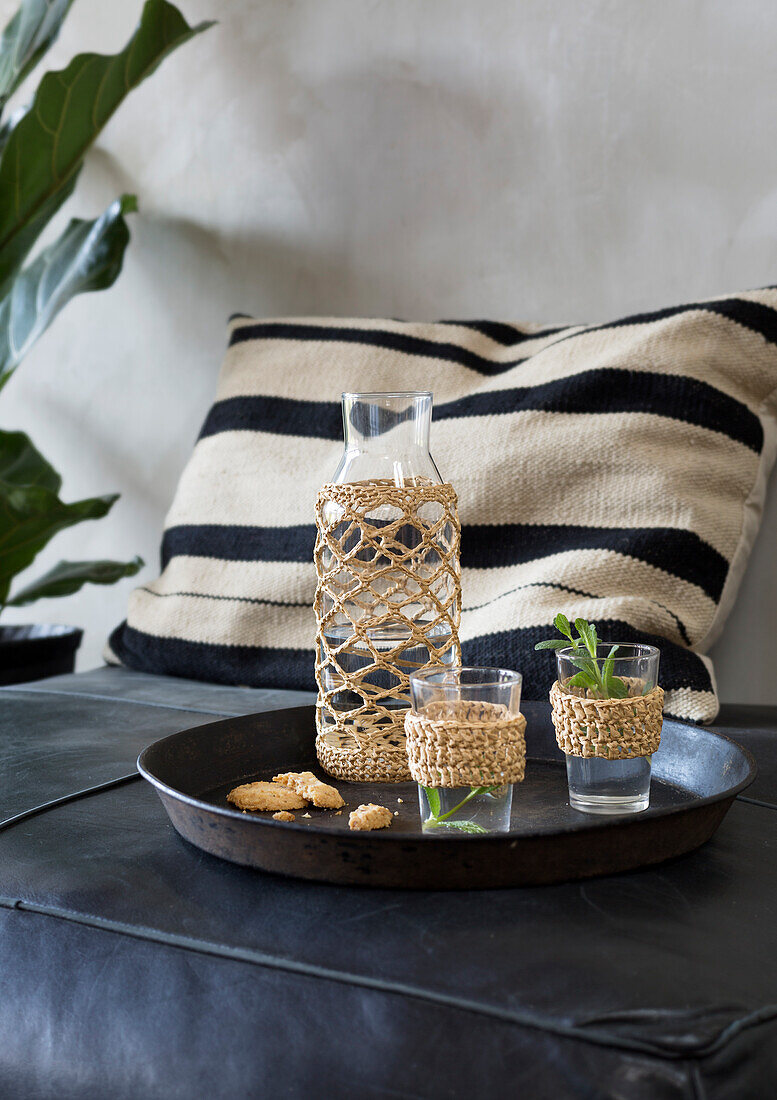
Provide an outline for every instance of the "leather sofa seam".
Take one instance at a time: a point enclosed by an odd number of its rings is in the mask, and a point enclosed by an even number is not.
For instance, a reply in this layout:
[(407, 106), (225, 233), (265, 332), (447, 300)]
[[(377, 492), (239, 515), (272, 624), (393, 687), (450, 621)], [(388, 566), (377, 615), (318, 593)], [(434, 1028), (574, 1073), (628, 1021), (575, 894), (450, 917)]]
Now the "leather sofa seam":
[(5, 830), (30, 818), (79, 799), (103, 792), (124, 784), (141, 778), (139, 773), (136, 771), (131, 773), (61, 796), (57, 798), (27, 809), (0, 821), (0, 832)]
[(777, 810), (777, 804), (759, 799), (748, 796), (741, 795), (737, 795), (735, 800), (768, 809)]

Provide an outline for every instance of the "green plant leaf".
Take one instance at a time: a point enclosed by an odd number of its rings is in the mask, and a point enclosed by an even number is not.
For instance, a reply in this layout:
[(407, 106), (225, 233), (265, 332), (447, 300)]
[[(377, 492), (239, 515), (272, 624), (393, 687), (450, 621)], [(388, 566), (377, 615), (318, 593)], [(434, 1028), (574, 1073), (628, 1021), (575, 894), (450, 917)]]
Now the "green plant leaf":
[(111, 204), (100, 218), (90, 221), (73, 219), (56, 242), (39, 254), (35, 260), (16, 276), (6, 297), (0, 304), (0, 389), (6, 383), (21, 360), (57, 314), (73, 296), (79, 293), (107, 288), (115, 281), (121, 270), (125, 250), (129, 240), (129, 231), (123, 215), (136, 209), (135, 196), (126, 195)]
[(5, 295), (12, 280), (44, 226), (72, 192), (86, 152), (124, 97), (156, 68), (167, 55), (184, 42), (211, 25), (205, 22), (191, 28), (175, 6), (164, 0), (146, 0), (138, 27), (125, 48), (115, 55), (80, 54), (62, 71), (48, 73), (42, 78), (31, 106), (9, 135), (0, 159), (0, 299)]
[(618, 649), (618, 644), (612, 646), (608, 655), (603, 664), (602, 673), (602, 682), (605, 693), (608, 698), (624, 698), (628, 696), (628, 687), (622, 679), (614, 674), (614, 659)]
[(595, 684), (599, 682), (599, 671), (596, 663), (594, 659), (588, 656), (578, 655), (571, 655), (568, 659), (573, 665), (586, 673), (592, 680)]
[(581, 640), (586, 647), (593, 658), (597, 656), (597, 637), (595, 627), (582, 618), (575, 619), (575, 627)]
[(612, 678), (614, 665), (614, 655), (618, 647), (613, 645), (610, 651), (603, 663), (602, 670), (602, 678), (605, 688), (608, 689), (609, 682)]
[(593, 679), (587, 672), (579, 671), (566, 682), (565, 686), (582, 687), (596, 689), (598, 685), (596, 680)]
[(136, 557), (130, 562), (119, 562), (107, 560), (99, 561), (75, 562), (61, 561), (44, 575), (14, 594), (7, 602), (7, 606), (22, 606), (43, 598), (51, 598), (65, 596), (75, 593), (86, 583), (105, 585), (113, 584), (123, 578), (135, 575), (145, 563), (141, 558)]
[(620, 677), (612, 675), (606, 683), (606, 688), (608, 696), (614, 698), (624, 698), (628, 697), (629, 691), (627, 684)]
[(435, 828), (455, 830), (472, 834), (485, 834), (489, 831), (482, 826), (470, 820), (455, 821), (449, 820), (437, 821), (427, 823)]
[(61, 487), (61, 479), (55, 470), (36, 449), (27, 435), (22, 432), (8, 432), (0, 430), (0, 481), (17, 486), (39, 486), (57, 495)]
[(430, 810), (434, 817), (439, 817), (441, 805), (439, 792), (436, 788), (424, 787)]
[(571, 628), (568, 618), (562, 613), (558, 613), (555, 618), (554, 625), (559, 632), (560, 633), (566, 635), (566, 637), (571, 638)]
[(0, 123), (0, 155), (4, 147), (14, 128), (26, 112), (26, 108), (20, 108), (12, 113)]
[(23, 0), (17, 12), (6, 26), (0, 39), (0, 112), (8, 99), (57, 38), (61, 27), (73, 0)]
[(29, 566), (51, 538), (61, 530), (87, 520), (101, 518), (107, 514), (118, 498), (118, 494), (86, 499), (68, 504), (60, 500), (56, 494), (46, 489), (34, 486), (16, 486), (0, 481), (0, 604), (5, 604), (12, 578)]
[(544, 650), (556, 650), (570, 647), (570, 643), (568, 639), (549, 639), (535, 644), (535, 651)]
[(466, 821), (453, 821), (447, 823), (448, 827), (471, 834), (487, 834), (488, 830), (484, 827), (473, 821), (468, 820)]

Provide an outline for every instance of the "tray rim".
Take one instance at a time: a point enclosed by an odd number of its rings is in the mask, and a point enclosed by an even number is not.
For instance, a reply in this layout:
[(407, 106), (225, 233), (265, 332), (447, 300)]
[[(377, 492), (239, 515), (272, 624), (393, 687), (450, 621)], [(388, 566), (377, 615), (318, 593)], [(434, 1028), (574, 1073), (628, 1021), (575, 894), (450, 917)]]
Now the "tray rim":
[[(732, 801), (756, 780), (758, 769), (752, 754), (735, 740), (711, 727), (700, 726), (674, 718), (667, 719), (677, 725), (692, 730), (701, 729), (716, 738), (730, 744), (743, 755), (748, 766), (747, 775), (736, 784), (716, 794), (692, 799), (683, 804), (658, 808), (634, 814), (610, 815), (580, 814), (588, 820), (585, 826), (561, 826), (550, 832), (497, 832), (484, 835), (448, 833), (441, 835), (426, 833), (393, 833), (389, 830), (348, 831), (326, 824), (326, 820), (312, 824), (279, 821), (220, 806), (180, 791), (161, 780), (148, 770), (143, 758), (153, 750), (187, 733), (238, 720), (294, 711), (316, 712), (312, 704), (242, 715), (226, 716), (213, 722), (190, 727), (168, 735), (146, 746), (138, 756), (136, 764), (139, 774), (158, 791), (177, 801), (224, 818), (308, 834), (322, 835), (382, 843), (406, 843), (410, 840), (441, 845), (515, 840), (528, 841), (535, 837), (559, 836), (577, 834), (589, 829), (598, 831), (636, 825), (641, 821), (668, 817), (709, 805)], [(532, 761), (562, 765), (552, 759), (527, 756), (527, 764)], [(402, 785), (388, 783), (380, 785), (389, 789)], [(540, 706), (543, 700), (526, 700)]]

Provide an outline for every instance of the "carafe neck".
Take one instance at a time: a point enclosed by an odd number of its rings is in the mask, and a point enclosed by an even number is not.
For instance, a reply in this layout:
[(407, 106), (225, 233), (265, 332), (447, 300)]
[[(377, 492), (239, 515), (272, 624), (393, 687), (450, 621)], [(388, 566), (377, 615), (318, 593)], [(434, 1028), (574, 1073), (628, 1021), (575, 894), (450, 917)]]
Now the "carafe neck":
[(337, 483), (388, 480), (399, 486), (410, 484), (438, 483), (442, 480), (429, 452), (429, 441), (433, 400), (431, 392), (357, 393), (348, 392), (342, 395), (342, 404), (345, 450), (334, 479)]

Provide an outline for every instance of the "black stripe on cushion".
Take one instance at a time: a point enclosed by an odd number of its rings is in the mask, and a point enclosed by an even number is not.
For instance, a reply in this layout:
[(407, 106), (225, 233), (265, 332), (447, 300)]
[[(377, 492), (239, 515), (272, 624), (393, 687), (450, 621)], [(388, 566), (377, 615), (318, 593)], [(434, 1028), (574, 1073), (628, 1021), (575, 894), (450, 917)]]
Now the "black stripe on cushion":
[[(308, 650), (285, 649), (192, 642), (173, 638), (160, 638), (132, 628), (125, 622), (112, 633), (110, 645), (117, 657), (132, 668), (159, 674), (189, 677), (194, 667), (202, 679), (219, 683), (305, 690), (315, 690), (313, 647)], [(525, 628), (485, 635), (462, 643), (465, 663), (515, 668), (523, 674), (523, 698), (545, 700), (555, 677), (555, 661), (551, 653), (534, 651), (535, 642), (554, 635), (551, 627)], [(689, 688), (693, 690), (712, 692), (712, 686), (706, 667), (697, 655), (662, 638), (646, 634), (616, 620), (603, 620), (596, 623), (600, 635), (605, 639), (623, 642), (640, 641), (658, 646), (661, 650), (660, 683), (666, 689)]]
[(200, 433), (200, 438), (206, 438), (225, 431), (253, 431), (288, 436), (297, 436), (340, 441), (343, 437), (343, 421), (340, 403), (265, 396), (241, 396), (218, 401), (213, 405), (207, 416)]
[(273, 649), (248, 646), (192, 642), (174, 638), (162, 638), (133, 629), (125, 621), (111, 635), (109, 645), (121, 662), (131, 668), (152, 673), (190, 678), (196, 668), (197, 679), (230, 685), (308, 690), (315, 691), (313, 647), (309, 650)]
[(170, 528), (164, 532), (161, 555), (163, 570), (173, 557), (185, 555), (214, 558), (232, 561), (255, 561), (312, 562), (315, 539), (315, 524), (274, 528), (209, 524), (197, 525), (182, 525)]
[(262, 322), (251, 325), (241, 326), (233, 330), (229, 345), (256, 339), (277, 339), (303, 341), (351, 343), (371, 346), (405, 354), (453, 362), (487, 376), (493, 376), (503, 373), (524, 359), (520, 358), (509, 362), (499, 363), (452, 343), (432, 341), (407, 334), (371, 329), (345, 328), (293, 323)]
[[(495, 376), (522, 362), (524, 357), (500, 364), (455, 344), (435, 342), (403, 333), (394, 333), (371, 329), (348, 328), (286, 322), (258, 322), (234, 328), (230, 338), (230, 345), (255, 339), (277, 339), (358, 343), (412, 355), (417, 355), (455, 362), (487, 376)], [(686, 304), (628, 316), (611, 322), (584, 327), (562, 328), (557, 331), (563, 334), (547, 346), (554, 347), (557, 343), (591, 333), (636, 325), (649, 324), (693, 311), (703, 311), (719, 314), (761, 335), (771, 343), (777, 343), (777, 312), (761, 303), (738, 298), (729, 298), (714, 302), (710, 301)]]
[(757, 302), (738, 298), (731, 298), (718, 301), (708, 301), (663, 308), (656, 311), (628, 316), (611, 322), (591, 326), (561, 336), (549, 346), (552, 347), (561, 342), (581, 335), (636, 325), (649, 324), (689, 312), (700, 311), (717, 314), (753, 331), (764, 337), (769, 343), (777, 343), (777, 312), (772, 308)]
[[(728, 570), (726, 559), (695, 533), (673, 528), (615, 528), (557, 525), (507, 524), (503, 525), (464, 525), (462, 537), (462, 566), (475, 569), (497, 568), (524, 563), (563, 552), (582, 550), (612, 551), (650, 564), (699, 587), (715, 601), (719, 598)], [(218, 525), (182, 525), (168, 529), (164, 534), (162, 546), (162, 568), (175, 556), (188, 555), (235, 561), (277, 561), (310, 563), (315, 541), (315, 525), (305, 524), (279, 528)]]
[[(688, 377), (610, 368), (582, 372), (570, 377), (531, 387), (518, 387), (472, 394), (437, 406), (434, 411), (434, 421), (467, 417), (510, 414), (529, 410), (573, 414), (645, 413), (670, 418), (722, 433), (759, 454), (763, 444), (763, 430), (760, 420), (747, 406), (708, 384)], [(291, 398), (246, 396), (226, 399), (215, 404), (209, 412), (199, 438), (225, 431), (247, 430), (336, 441), (342, 439), (342, 415), (340, 405), (333, 402), (305, 401)]]
[(495, 568), (519, 564), (567, 551), (600, 549), (614, 552), (637, 559), (698, 586), (715, 601), (719, 598), (728, 570), (728, 563), (722, 555), (693, 532), (672, 528), (616, 528), (558, 525), (507, 524), (503, 525), (466, 525), (462, 537), (462, 566), (470, 568)]
[(478, 332), (503, 346), (514, 346), (529, 340), (538, 340), (564, 331), (574, 326), (563, 326), (551, 327), (530, 332), (523, 331), (509, 324), (485, 320), (472, 320), (466, 321), (444, 320), (435, 323), (467, 328)]

